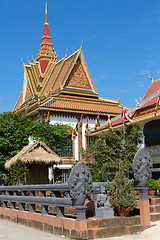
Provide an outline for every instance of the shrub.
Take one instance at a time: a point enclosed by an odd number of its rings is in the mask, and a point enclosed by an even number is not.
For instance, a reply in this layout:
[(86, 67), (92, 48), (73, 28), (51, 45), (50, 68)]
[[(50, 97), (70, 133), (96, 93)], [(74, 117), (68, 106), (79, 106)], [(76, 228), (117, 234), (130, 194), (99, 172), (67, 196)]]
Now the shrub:
[(9, 171), (7, 178), (7, 184), (10, 185), (17, 185), (26, 184), (27, 180), (29, 176), (29, 170), (26, 165), (27, 164), (23, 163), (19, 158), (14, 165), (13, 165)]
[(156, 189), (156, 180), (154, 179), (149, 179), (147, 182), (146, 188), (147, 187), (149, 187), (149, 189)]
[(134, 209), (135, 208), (137, 204), (135, 198), (136, 192), (134, 187), (133, 186), (134, 179), (130, 180), (127, 178), (125, 176), (123, 169), (120, 168), (117, 172), (113, 181), (111, 182), (107, 182), (111, 197), (110, 200), (111, 205), (115, 210), (118, 208), (123, 208), (130, 211)]
[(156, 189), (160, 191), (160, 178), (156, 180)]

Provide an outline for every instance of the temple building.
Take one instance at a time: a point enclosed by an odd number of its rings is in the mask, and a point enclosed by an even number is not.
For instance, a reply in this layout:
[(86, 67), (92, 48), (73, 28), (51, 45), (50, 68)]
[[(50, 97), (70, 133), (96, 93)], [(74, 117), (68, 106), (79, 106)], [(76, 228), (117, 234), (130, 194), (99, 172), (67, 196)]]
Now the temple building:
[[(143, 97), (140, 102), (136, 101), (136, 107), (132, 109), (131, 109), (127, 112), (132, 119), (133, 123), (131, 123), (128, 119), (124, 119), (125, 124), (128, 125), (134, 124), (138, 122), (141, 122), (142, 126), (142, 133), (143, 137), (142, 141), (143, 143), (142, 145), (148, 147), (146, 148), (150, 149), (153, 165), (153, 177), (158, 178), (160, 175), (160, 79), (154, 80), (152, 77), (152, 81), (151, 84)], [(123, 120), (120, 113), (120, 115), (119, 116), (112, 118), (111, 122), (113, 129), (123, 128)], [(96, 137), (102, 132), (107, 132), (108, 128), (106, 124), (105, 124), (97, 131), (92, 131), (90, 135), (94, 137)]]
[(63, 153), (60, 157), (62, 158), (62, 163), (59, 168), (63, 169), (64, 175), (64, 182), (66, 178), (65, 173), (72, 165), (77, 160), (81, 160), (80, 151), (81, 147), (85, 149), (87, 144), (86, 122), (89, 118), (89, 127), (94, 129), (97, 116), (98, 114), (101, 125), (107, 121), (108, 111), (109, 110), (111, 118), (120, 114), (121, 110), (121, 106), (118, 101), (99, 97), (90, 74), (83, 52), (81, 44), (80, 48), (69, 56), (65, 55), (62, 59), (58, 60), (58, 56), (54, 50), (50, 34), (47, 13), (47, 6), (45, 12), (45, 18), (44, 29), (41, 46), (37, 55), (33, 62), (28, 61), (28, 64), (24, 63), (23, 84), (22, 91), (14, 108), (13, 112), (22, 112), (26, 113), (30, 116), (35, 116), (39, 114), (45, 121), (49, 120), (50, 124), (60, 123), (61, 124), (68, 124), (74, 129), (78, 122), (78, 135), (68, 142), (68, 151)]

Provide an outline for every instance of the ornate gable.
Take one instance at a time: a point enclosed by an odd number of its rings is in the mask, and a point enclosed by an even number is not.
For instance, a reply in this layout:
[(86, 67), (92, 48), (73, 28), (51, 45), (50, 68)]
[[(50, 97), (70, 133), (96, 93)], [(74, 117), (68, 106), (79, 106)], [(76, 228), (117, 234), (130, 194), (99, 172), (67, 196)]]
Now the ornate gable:
[(65, 87), (81, 88), (82, 89), (92, 90), (91, 86), (84, 70), (82, 64), (80, 60), (80, 58), (78, 58), (76, 63), (69, 76), (66, 82)]

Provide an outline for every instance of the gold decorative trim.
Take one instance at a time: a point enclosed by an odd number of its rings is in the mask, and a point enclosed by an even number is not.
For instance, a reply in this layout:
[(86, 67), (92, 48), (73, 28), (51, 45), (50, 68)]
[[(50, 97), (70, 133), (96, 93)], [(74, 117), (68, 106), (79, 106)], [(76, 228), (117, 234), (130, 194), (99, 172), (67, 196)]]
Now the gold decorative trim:
[[(42, 42), (40, 46), (43, 47), (43, 45), (48, 45), (48, 48), (49, 46), (53, 46), (53, 43), (50, 43), (50, 42)], [(46, 47), (47, 47), (47, 46)], [(54, 49), (53, 50), (54, 50)]]
[(47, 35), (43, 35), (42, 40), (45, 38), (47, 38), (51, 39), (51, 36)]
[(95, 87), (90, 73), (86, 62), (82, 48), (81, 46), (81, 50), (80, 48), (81, 52), (85, 65), (86, 68), (88, 73), (91, 80), (92, 85), (95, 92), (97, 93), (97, 89)]
[[(65, 58), (66, 60), (66, 55), (65, 55), (62, 61), (60, 68), (55, 77), (55, 80), (57, 79), (57, 75), (58, 77), (60, 70), (61, 72), (62, 67), (64, 64)], [(51, 90), (55, 82), (55, 81), (54, 81), (49, 90), (47, 93), (47, 96), (48, 94)]]
[[(56, 64), (56, 62), (52, 64), (52, 61), (51, 63), (47, 63), (50, 64), (50, 70), (49, 68), (47, 73), (46, 71), (46, 74), (44, 78), (44, 81), (43, 86), (41, 92), (41, 96), (42, 94), (43, 90), (45, 92), (45, 87), (46, 87), (49, 80), (49, 78), (51, 74), (51, 71), (52, 73), (55, 68)], [(45, 93), (46, 95), (46, 96), (49, 94)]]
[(34, 92), (37, 96), (37, 92), (33, 79), (30, 69), (28, 69), (29, 76), (32, 83), (32, 85), (34, 89)]

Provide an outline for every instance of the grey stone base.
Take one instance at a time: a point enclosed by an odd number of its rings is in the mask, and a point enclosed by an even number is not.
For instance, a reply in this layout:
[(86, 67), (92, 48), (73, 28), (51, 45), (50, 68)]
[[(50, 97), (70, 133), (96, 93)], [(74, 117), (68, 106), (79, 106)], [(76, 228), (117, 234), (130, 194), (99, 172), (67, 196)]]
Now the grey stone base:
[(135, 189), (139, 190), (140, 195), (140, 199), (138, 200), (149, 200), (148, 191), (149, 188), (147, 187), (138, 187)]
[(103, 218), (114, 218), (114, 212), (112, 208), (99, 207), (101, 208), (97, 208), (96, 211), (96, 217)]

